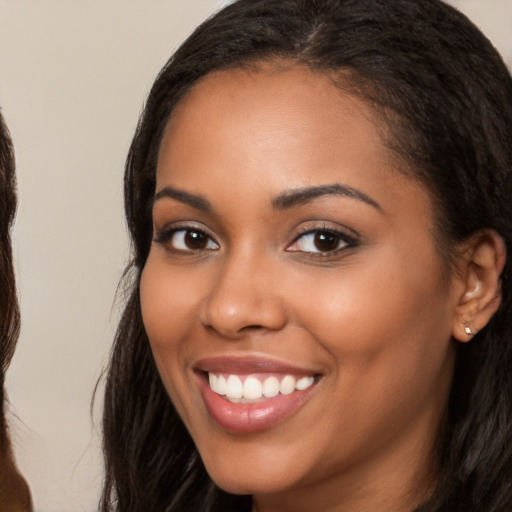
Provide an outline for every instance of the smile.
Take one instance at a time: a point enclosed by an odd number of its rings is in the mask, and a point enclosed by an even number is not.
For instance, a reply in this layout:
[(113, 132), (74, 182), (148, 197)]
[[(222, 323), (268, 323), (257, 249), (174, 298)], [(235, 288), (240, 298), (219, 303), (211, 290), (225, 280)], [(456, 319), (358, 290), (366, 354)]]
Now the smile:
[(211, 390), (217, 394), (223, 396), (232, 403), (252, 403), (263, 400), (273, 398), (279, 395), (289, 395), (297, 391), (302, 391), (312, 386), (315, 380), (315, 376), (308, 376), (296, 377), (292, 375), (271, 376), (253, 375), (244, 376), (235, 374), (216, 374), (210, 371), (208, 374), (208, 380)]
[(199, 361), (195, 367), (196, 381), (208, 413), (215, 423), (225, 430), (242, 434), (256, 433), (261, 430), (270, 428), (296, 415), (299, 411), (315, 394), (315, 389), (324, 376), (316, 370), (297, 367), (265, 358), (247, 358), (217, 357)]

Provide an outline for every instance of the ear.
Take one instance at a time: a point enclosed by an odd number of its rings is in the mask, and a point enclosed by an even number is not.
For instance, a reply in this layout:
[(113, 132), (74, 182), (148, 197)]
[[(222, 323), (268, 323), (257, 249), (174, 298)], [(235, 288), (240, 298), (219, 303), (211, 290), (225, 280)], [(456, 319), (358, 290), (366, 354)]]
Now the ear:
[(458, 263), (458, 273), (461, 287), (457, 287), (458, 295), (458, 302), (455, 312), (452, 330), (453, 337), (462, 342), (468, 342), (477, 332), (485, 327), (500, 305), (501, 300), (500, 277), (506, 258), (506, 248), (503, 239), (496, 231), (488, 229), (478, 232), (465, 242)]

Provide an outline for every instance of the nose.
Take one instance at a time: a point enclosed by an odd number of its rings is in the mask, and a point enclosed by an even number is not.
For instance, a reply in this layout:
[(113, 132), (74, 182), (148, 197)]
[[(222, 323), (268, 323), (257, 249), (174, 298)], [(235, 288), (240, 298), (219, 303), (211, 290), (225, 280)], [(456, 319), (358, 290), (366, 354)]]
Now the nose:
[(200, 311), (200, 320), (203, 326), (214, 330), (226, 338), (237, 339), (250, 331), (276, 331), (282, 329), (288, 320), (284, 305), (283, 298), (279, 292), (279, 277), (276, 271), (269, 262), (265, 263), (262, 259), (241, 256), (226, 261), (219, 270)]

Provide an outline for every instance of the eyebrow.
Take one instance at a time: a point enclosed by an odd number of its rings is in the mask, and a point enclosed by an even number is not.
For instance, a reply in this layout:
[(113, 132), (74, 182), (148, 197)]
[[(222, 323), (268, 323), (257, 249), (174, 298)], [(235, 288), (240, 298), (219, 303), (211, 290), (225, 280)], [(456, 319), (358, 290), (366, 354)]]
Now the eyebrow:
[(175, 189), (167, 186), (156, 193), (153, 199), (153, 204), (164, 198), (170, 198), (189, 205), (194, 208), (207, 213), (211, 212), (213, 208), (210, 202), (205, 198), (199, 195), (192, 194), (184, 191)]
[[(317, 198), (328, 195), (333, 195), (342, 196), (361, 201), (381, 211), (382, 207), (374, 200), (364, 193), (350, 186), (335, 183), (335, 184), (307, 187), (287, 191), (279, 195), (272, 200), (272, 207), (276, 210), (280, 211), (306, 204)], [(207, 199), (200, 195), (193, 194), (167, 186), (155, 194), (153, 201), (154, 204), (164, 198), (169, 198), (187, 204), (192, 207), (206, 213), (211, 213), (213, 209), (212, 205)]]
[(317, 198), (328, 195), (333, 195), (342, 196), (357, 200), (367, 204), (382, 212), (382, 207), (374, 200), (366, 194), (352, 187), (345, 185), (337, 183), (333, 184), (301, 188), (288, 191), (278, 196), (272, 200), (272, 205), (275, 210), (284, 210), (306, 204)]

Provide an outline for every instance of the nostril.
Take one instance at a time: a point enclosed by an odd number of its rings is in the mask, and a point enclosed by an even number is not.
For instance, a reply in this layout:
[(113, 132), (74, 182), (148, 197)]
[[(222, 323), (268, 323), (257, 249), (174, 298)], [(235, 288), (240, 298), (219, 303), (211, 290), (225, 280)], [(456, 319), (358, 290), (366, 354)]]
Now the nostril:
[(256, 325), (249, 325), (242, 328), (241, 331), (255, 330), (259, 330), (263, 329), (263, 326), (254, 324)]
[(267, 297), (263, 292), (258, 293), (242, 294), (239, 290), (236, 294), (233, 290), (228, 294), (228, 290), (216, 287), (215, 291), (204, 301), (199, 314), (199, 322), (210, 331), (214, 331), (228, 338), (237, 338), (244, 334), (280, 330), (286, 323), (286, 314), (280, 302), (274, 298)]

